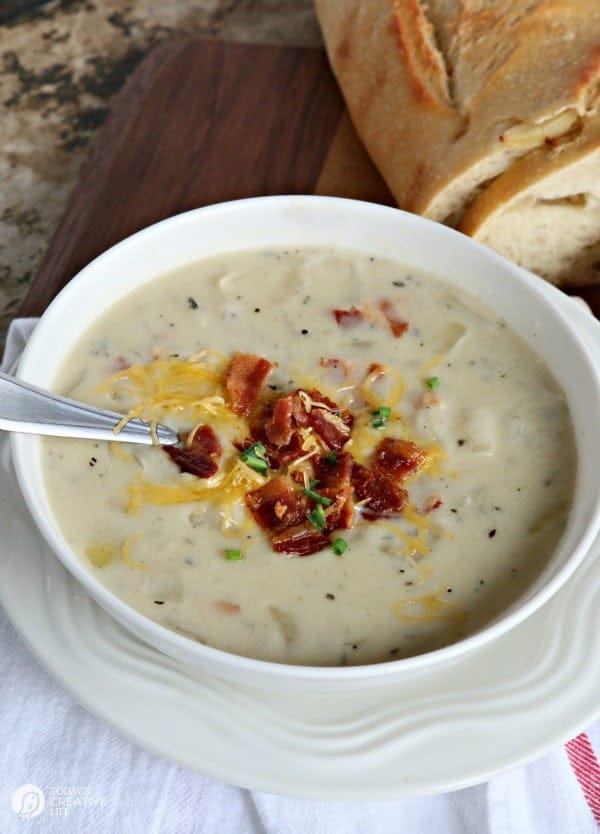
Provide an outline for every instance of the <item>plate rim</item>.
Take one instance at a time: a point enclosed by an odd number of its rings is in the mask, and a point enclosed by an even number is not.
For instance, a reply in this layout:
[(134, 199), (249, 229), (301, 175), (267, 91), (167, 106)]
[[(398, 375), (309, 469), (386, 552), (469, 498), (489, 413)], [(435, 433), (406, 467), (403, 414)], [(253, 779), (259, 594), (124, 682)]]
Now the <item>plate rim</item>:
[[(254, 772), (235, 773), (237, 764), (234, 760), (227, 774), (210, 765), (199, 767), (198, 761), (181, 751), (167, 750), (152, 734), (127, 724), (127, 713), (112, 705), (111, 709), (100, 708), (86, 677), (72, 674), (56, 660), (41, 639), (27, 629), (28, 618), (20, 617), (16, 600), (7, 602), (4, 588), (0, 585), (0, 600), (8, 617), (20, 638), (53, 679), (92, 714), (144, 749), (162, 758), (166, 758), (193, 771), (252, 790), (313, 799), (355, 801), (409, 798), (451, 791), (479, 784), (497, 775), (532, 762), (562, 744), (600, 716), (600, 700), (576, 721), (572, 719), (567, 726), (555, 727), (545, 733), (543, 742), (538, 742), (530, 752), (475, 773), (465, 772), (459, 777), (434, 786), (426, 786), (415, 789), (398, 779), (391, 792), (387, 786), (375, 790), (367, 783), (364, 788), (324, 785), (302, 783), (291, 789), (289, 784), (276, 784)], [(149, 652), (191, 679), (198, 676), (197, 670), (193, 675), (181, 664), (132, 636), (92, 599), (68, 572), (41, 539), (32, 519), (28, 517), (29, 523), (43, 549), (39, 556), (43, 561), (50, 558), (53, 567), (61, 578), (73, 583), (79, 589), (76, 597), (80, 596), (91, 604), (100, 616), (138, 642)], [(468, 661), (489, 650), (499, 641), (513, 639), (520, 629), (527, 628), (529, 618), (508, 633), (472, 652), (459, 662)], [(599, 537), (567, 585), (566, 589), (584, 567), (600, 560), (600, 541)], [(565, 296), (565, 311), (576, 316), (582, 325), (591, 324), (592, 318)], [(0, 470), (0, 498), (7, 479), (13, 477), (13, 488), (19, 489), (14, 475)], [(539, 609), (537, 616), (552, 607), (555, 599), (565, 593), (564, 588)], [(396, 691), (405, 685), (404, 681), (388, 682), (384, 687), (386, 691)], [(440, 675), (440, 669), (423, 670), (416, 676), (425, 678)], [(367, 694), (368, 689), (351, 692), (352, 698)], [(219, 685), (243, 688), (241, 684), (234, 684), (219, 680)], [(316, 694), (305, 693), (303, 698), (322, 697)], [(85, 641), (85, 635), (77, 632), (76, 639)], [(42, 575), (46, 575), (47, 567), (45, 563), (41, 566)], [(550, 293), (560, 294), (552, 288), (548, 288)], [(285, 698), (286, 694), (280, 691), (279, 696)], [(333, 697), (339, 698), (341, 693), (335, 693)], [(587, 328), (591, 337), (593, 328)], [(206, 682), (199, 681), (201, 686), (206, 686)], [(205, 675), (209, 683), (212, 676)]]

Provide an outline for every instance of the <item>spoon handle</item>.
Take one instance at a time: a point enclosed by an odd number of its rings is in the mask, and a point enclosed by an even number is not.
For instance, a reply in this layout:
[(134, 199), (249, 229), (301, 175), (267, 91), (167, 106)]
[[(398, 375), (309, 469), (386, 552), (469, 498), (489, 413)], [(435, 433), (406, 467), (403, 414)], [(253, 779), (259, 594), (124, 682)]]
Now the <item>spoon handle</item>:
[[(8, 431), (100, 440), (118, 441), (150, 445), (152, 441), (150, 425), (138, 419), (130, 420), (117, 435), (113, 430), (122, 418), (122, 414), (102, 410), (86, 404), (77, 402), (32, 385), (0, 372), (0, 428)], [(174, 431), (159, 424), (156, 428), (159, 445), (174, 445), (180, 440)]]

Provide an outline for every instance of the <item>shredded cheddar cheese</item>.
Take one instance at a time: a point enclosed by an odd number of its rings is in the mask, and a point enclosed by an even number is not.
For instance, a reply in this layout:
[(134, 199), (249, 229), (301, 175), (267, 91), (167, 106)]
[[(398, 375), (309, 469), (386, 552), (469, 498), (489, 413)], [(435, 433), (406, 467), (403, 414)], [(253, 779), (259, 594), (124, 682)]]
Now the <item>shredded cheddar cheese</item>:
[(159, 484), (146, 481), (140, 478), (129, 487), (127, 507), (128, 512), (134, 513), (140, 509), (143, 504), (166, 505), (206, 501), (226, 500), (230, 503), (242, 499), (248, 491), (256, 488), (264, 483), (266, 479), (257, 472), (248, 467), (238, 459), (234, 459), (228, 470), (220, 473), (209, 479), (203, 480), (193, 477), (180, 477), (176, 483)]
[[(145, 365), (135, 365), (113, 374), (97, 388), (114, 399), (130, 406), (119, 427), (136, 417), (150, 422), (155, 432), (156, 423), (168, 415), (176, 415), (182, 422), (211, 424), (232, 441), (248, 436), (249, 429), (246, 421), (235, 415), (229, 405), (225, 381), (228, 361), (217, 351), (203, 350), (186, 359), (175, 358), (157, 359)], [(402, 399), (406, 390), (406, 381), (396, 370), (387, 366), (378, 365), (361, 381), (344, 380), (339, 386), (328, 385), (317, 375), (293, 372), (297, 387), (303, 388), (300, 397), (308, 414), (313, 408), (335, 413), (337, 409), (312, 398), (307, 392), (314, 388), (338, 404), (342, 395), (354, 404), (354, 426), (345, 447), (359, 463), (367, 465), (378, 444), (386, 437), (400, 436), (412, 441), (412, 433), (401, 412)], [(245, 499), (247, 492), (264, 484), (268, 477), (247, 466), (237, 455), (221, 463), (220, 471), (212, 477), (204, 479), (181, 473), (169, 482), (150, 482), (139, 471), (127, 491), (126, 508), (129, 513), (136, 513), (145, 505), (161, 506), (201, 502), (209, 502), (216, 506), (221, 520), (221, 531), (229, 537), (246, 536), (255, 523), (246, 508)], [(391, 532), (399, 541), (399, 551), (407, 557), (420, 559), (430, 551), (429, 538), (449, 535), (428, 517), (420, 515), (411, 504), (403, 509), (404, 523), (399, 524), (379, 519), (375, 523)], [(326, 454), (328, 449), (319, 434), (310, 427), (298, 427), (304, 454), (287, 465), (285, 474), (300, 473), (306, 489), (313, 474), (310, 459)], [(424, 471), (433, 478), (440, 475), (445, 453), (440, 444), (430, 443), (427, 447), (421, 443), (427, 457), (423, 465), (405, 481), (412, 481)], [(138, 536), (133, 536), (122, 545), (121, 558), (132, 567), (143, 568), (131, 555)], [(383, 427), (374, 427), (372, 410), (383, 405), (392, 410)], [(124, 463), (135, 463), (136, 459), (117, 444), (111, 444), (111, 452)], [(418, 372), (426, 373), (442, 359), (442, 354), (433, 357)], [(193, 443), (193, 430), (187, 437), (188, 446)], [(374, 524), (365, 520), (356, 525)], [(359, 512), (362, 501), (355, 504)]]
[(441, 538), (451, 538), (452, 534), (441, 527), (436, 522), (432, 521), (429, 515), (424, 516), (418, 512), (412, 504), (408, 503), (403, 510), (403, 514), (407, 521), (411, 524), (421, 533), (432, 533)]
[(442, 463), (446, 460), (447, 456), (446, 452), (440, 444), (436, 443), (431, 443), (422, 446), (428, 457), (422, 468), (423, 471), (426, 471), (429, 476), (436, 478), (440, 477), (443, 473)]
[[(116, 434), (131, 420), (137, 418), (150, 422), (153, 429), (153, 439), (157, 442), (155, 426), (166, 415), (176, 415), (191, 423), (196, 423), (202, 418), (213, 417), (221, 423), (228, 423), (241, 434), (244, 430), (244, 423), (227, 407), (225, 399), (225, 377), (226, 363), (224, 357), (211, 351), (202, 351), (186, 360), (174, 358), (131, 366), (112, 375), (99, 385), (95, 391), (107, 394), (114, 400), (122, 400), (131, 405), (115, 429)], [(211, 365), (207, 360), (211, 356)]]
[[(393, 407), (397, 406), (404, 394), (406, 386), (404, 379), (395, 369), (385, 366), (381, 366), (370, 373), (359, 387), (359, 392), (366, 403), (374, 408), (380, 406), (388, 406)], [(380, 378), (388, 376), (395, 380), (389, 389), (382, 388), (381, 392), (374, 391), (373, 386)]]
[(85, 553), (90, 562), (96, 567), (100, 568), (104, 567), (114, 559), (119, 549), (114, 545), (110, 543), (102, 543), (100, 544), (94, 544), (87, 547)]
[(463, 626), (466, 619), (466, 613), (461, 610), (459, 606), (445, 598), (448, 588), (442, 585), (436, 592), (398, 600), (392, 605), (392, 612), (398, 619), (412, 622), (435, 621), (447, 621), (458, 630)]
[(142, 535), (139, 532), (129, 537), (123, 544), (121, 550), (121, 557), (126, 564), (136, 569), (146, 569), (146, 565), (133, 559), (131, 553), (133, 548)]
[(421, 377), (427, 376), (442, 360), (445, 356), (442, 354), (437, 354), (432, 357), (424, 364), (417, 370), (417, 375)]

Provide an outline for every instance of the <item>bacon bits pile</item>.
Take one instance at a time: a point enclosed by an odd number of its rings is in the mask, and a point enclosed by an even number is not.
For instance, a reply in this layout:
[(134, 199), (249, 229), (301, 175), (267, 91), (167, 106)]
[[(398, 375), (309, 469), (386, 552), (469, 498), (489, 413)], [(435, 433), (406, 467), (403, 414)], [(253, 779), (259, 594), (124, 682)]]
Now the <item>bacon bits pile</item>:
[[(345, 448), (351, 436), (354, 419), (352, 414), (315, 389), (297, 389), (278, 397), (263, 398), (263, 387), (273, 367), (267, 360), (250, 354), (236, 353), (231, 362), (225, 379), (231, 408), (237, 415), (249, 418), (250, 436), (236, 445), (245, 461), (256, 453), (265, 464), (261, 472), (267, 479), (264, 484), (246, 494), (246, 504), (255, 521), (268, 535), (275, 552), (306, 556), (331, 545), (333, 532), (352, 528), (358, 508), (363, 519), (372, 521), (397, 516), (405, 506), (409, 496), (402, 485), (407, 477), (421, 468), (428, 460), (427, 454), (416, 444), (400, 438), (386, 437), (377, 445), (368, 468), (358, 463)], [(217, 473), (222, 450), (219, 442), (210, 426), (197, 426), (188, 437), (185, 448), (167, 447), (166, 451), (182, 470), (206, 479)], [(307, 446), (306, 440), (312, 435), (316, 441)]]

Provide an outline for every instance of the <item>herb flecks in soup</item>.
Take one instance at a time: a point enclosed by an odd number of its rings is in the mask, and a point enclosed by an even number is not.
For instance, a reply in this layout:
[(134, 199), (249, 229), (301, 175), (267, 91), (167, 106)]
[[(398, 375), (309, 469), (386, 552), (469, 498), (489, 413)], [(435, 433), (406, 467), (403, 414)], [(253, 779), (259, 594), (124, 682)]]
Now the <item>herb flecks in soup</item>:
[(541, 572), (565, 530), (577, 461), (567, 405), (550, 372), (515, 333), (475, 299), (429, 276), (409, 274), (396, 262), (355, 253), (320, 251), (246, 252), (210, 258), (146, 285), (112, 307), (74, 350), (55, 387), (69, 395), (132, 416), (173, 425), (183, 442), (168, 449), (45, 438), (47, 490), (64, 536), (102, 582), (125, 602), (163, 625), (199, 641), (239, 654), (284, 662), (325, 665), (366, 663), (412, 655), (450, 643), (488, 623), (521, 596)]

